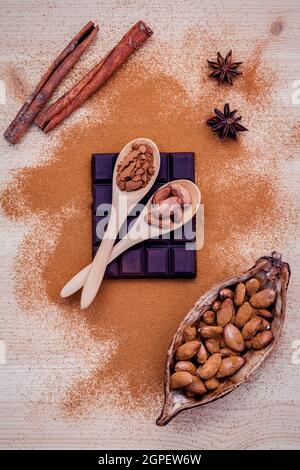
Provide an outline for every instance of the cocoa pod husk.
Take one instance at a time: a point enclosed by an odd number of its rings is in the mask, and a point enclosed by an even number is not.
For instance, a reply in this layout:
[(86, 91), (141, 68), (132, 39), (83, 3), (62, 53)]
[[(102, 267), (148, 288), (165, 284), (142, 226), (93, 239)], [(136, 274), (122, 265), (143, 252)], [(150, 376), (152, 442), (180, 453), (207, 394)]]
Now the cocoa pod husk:
[[(164, 426), (179, 413), (186, 409), (204, 405), (224, 396), (246, 381), (267, 357), (274, 347), (281, 333), (285, 318), (286, 302), (286, 296), (290, 274), (290, 269), (288, 264), (282, 261), (281, 256), (274, 251), (271, 256), (265, 256), (258, 259), (252, 268), (240, 275), (231, 277), (217, 284), (204, 294), (187, 314), (179, 326), (172, 339), (167, 355), (165, 374), (164, 405), (160, 416), (157, 421), (157, 425)], [(211, 328), (203, 325), (201, 319), (205, 311), (212, 309), (214, 302), (218, 302), (218, 295), (222, 289), (227, 288), (233, 291), (238, 283), (243, 282), (247, 287), (247, 281), (256, 278), (260, 280), (260, 289), (271, 286), (276, 292), (276, 298), (272, 310), (274, 318), (272, 322), (272, 329), (259, 332), (250, 340), (245, 341), (246, 348), (248, 342), (253, 342), (255, 348), (243, 353), (246, 362), (237, 373), (227, 378), (223, 378), (218, 387), (214, 390), (207, 389), (207, 393), (198, 398), (190, 392), (180, 389), (174, 391), (170, 390), (170, 376), (174, 370), (175, 353), (182, 341), (182, 333), (187, 325), (198, 325), (204, 328)], [(209, 337), (215, 338), (219, 335), (215, 334)], [(251, 298), (257, 293), (252, 293)], [(266, 307), (259, 307), (260, 310)]]

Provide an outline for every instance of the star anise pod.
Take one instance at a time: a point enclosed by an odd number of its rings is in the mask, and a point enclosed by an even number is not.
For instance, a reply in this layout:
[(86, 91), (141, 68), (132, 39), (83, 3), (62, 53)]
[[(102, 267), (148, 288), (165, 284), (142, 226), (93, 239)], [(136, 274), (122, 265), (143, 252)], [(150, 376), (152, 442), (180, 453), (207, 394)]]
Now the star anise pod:
[(214, 116), (207, 120), (207, 124), (212, 127), (212, 131), (218, 133), (219, 138), (223, 141), (228, 136), (237, 141), (237, 132), (248, 131), (239, 121), (242, 119), (242, 116), (236, 116), (237, 110), (230, 111), (229, 103), (226, 103), (224, 107), (224, 112), (222, 113), (219, 109), (215, 108), (214, 110), (215, 116)]
[(218, 52), (216, 61), (212, 61), (208, 60), (207, 61), (210, 67), (214, 69), (210, 76), (218, 79), (219, 85), (226, 81), (232, 85), (233, 85), (233, 78), (238, 75), (243, 73), (236, 69), (243, 63), (241, 62), (232, 62), (232, 50), (230, 50), (225, 58)]

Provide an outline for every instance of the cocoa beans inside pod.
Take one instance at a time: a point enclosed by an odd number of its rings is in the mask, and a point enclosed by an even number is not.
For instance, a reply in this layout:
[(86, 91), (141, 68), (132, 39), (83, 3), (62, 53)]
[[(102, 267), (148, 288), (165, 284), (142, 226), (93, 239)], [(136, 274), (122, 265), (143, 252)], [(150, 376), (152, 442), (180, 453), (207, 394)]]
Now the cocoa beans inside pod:
[(254, 308), (263, 309), (268, 307), (274, 302), (276, 297), (276, 291), (270, 288), (267, 288), (263, 290), (258, 292), (257, 293), (252, 295), (250, 299), (250, 303)]
[(257, 316), (254, 317), (246, 323), (242, 329), (242, 335), (245, 340), (247, 340), (254, 336), (261, 327), (263, 322), (263, 320), (261, 317)]
[(188, 361), (180, 361), (175, 364), (175, 370), (176, 372), (180, 371), (184, 371), (188, 372), (193, 375), (196, 375), (197, 371), (197, 368), (192, 362)]
[(217, 322), (219, 326), (223, 327), (230, 322), (233, 318), (235, 314), (235, 311), (234, 307), (233, 302), (229, 297), (222, 302), (221, 307), (218, 311), (217, 314)]
[(196, 339), (197, 333), (196, 327), (189, 326), (187, 327), (186, 327), (183, 333), (183, 341), (185, 342), (192, 341)]
[(194, 376), (193, 379), (193, 380), (190, 384), (185, 387), (186, 390), (195, 394), (196, 395), (202, 395), (206, 393), (206, 388), (202, 380), (198, 379), (200, 378)]
[(221, 335), (223, 331), (223, 328), (219, 326), (204, 326), (200, 328), (199, 331), (201, 337), (207, 339), (215, 337)]
[(233, 299), (234, 295), (233, 291), (227, 288), (223, 288), (225, 289), (221, 289), (221, 291), (219, 293), (220, 298), (223, 300), (226, 298), (228, 298)]
[(214, 377), (212, 377), (212, 378), (205, 381), (204, 383), (207, 390), (211, 391), (217, 389), (219, 387), (220, 383), (218, 379)]
[[(271, 256), (265, 256), (258, 259), (253, 267), (241, 274), (222, 281), (213, 287), (200, 298), (184, 318), (174, 335), (168, 351), (165, 372), (165, 396), (163, 408), (157, 424), (161, 426), (165, 425), (181, 411), (208, 403), (222, 397), (244, 382), (256, 369), (272, 350), (281, 333), (285, 317), (286, 301), (286, 296), (290, 274), (289, 264), (283, 262), (279, 253), (273, 252)], [(243, 305), (247, 300), (253, 311), (251, 316), (259, 316), (270, 322), (268, 329), (255, 333), (253, 337), (244, 341), (247, 349), (243, 351), (237, 351), (232, 348), (237, 342), (231, 343), (226, 329), (235, 328), (241, 336), (240, 331), (249, 320), (234, 324), (229, 323), (224, 326), (208, 325), (203, 321), (203, 313), (209, 310), (218, 311), (218, 304), (213, 308), (214, 303), (229, 297), (220, 298), (220, 292), (224, 289), (229, 289), (232, 293), (236, 292), (236, 288), (239, 283), (244, 284), (249, 301), (245, 296)], [(185, 370), (176, 370), (176, 364), (182, 361), (187, 361), (198, 367), (197, 376), (206, 389), (205, 393), (194, 393), (185, 389), (194, 381), (194, 375)], [(222, 343), (220, 352), (210, 354), (205, 348), (205, 342), (210, 339), (220, 340), (224, 329), (224, 340), (227, 336), (226, 346)], [(183, 332), (187, 326), (196, 327), (196, 339), (183, 344)], [(198, 361), (198, 356), (202, 345), (208, 357), (202, 365)], [(263, 315), (259, 315), (258, 310), (270, 312)], [(268, 327), (263, 321), (262, 327)], [(236, 318), (239, 310), (241, 306), (237, 308)], [(195, 343), (193, 347), (188, 343)], [(257, 284), (253, 279), (259, 280)], [(219, 373), (220, 379), (216, 378)], [(185, 374), (180, 376), (174, 374)]]
[(235, 317), (234, 323), (238, 328), (242, 328), (250, 319), (252, 315), (253, 311), (253, 310), (249, 302), (244, 302), (239, 308)]
[(202, 342), (196, 356), (196, 359), (199, 364), (204, 364), (208, 358), (208, 353), (204, 345), (203, 346)]
[(242, 352), (244, 349), (244, 342), (243, 337), (240, 331), (237, 327), (232, 324), (228, 324), (230, 325), (226, 325), (223, 331), (224, 341), (225, 339), (226, 346), (234, 351), (238, 352)]
[(189, 341), (179, 346), (176, 352), (176, 358), (179, 360), (188, 360), (195, 356), (199, 350), (201, 343), (198, 339), (193, 341)]
[(188, 372), (184, 371), (179, 371), (174, 373), (173, 373), (170, 378), (170, 388), (173, 390), (183, 387), (190, 384), (193, 380), (193, 376)]
[(221, 355), (218, 353), (213, 353), (208, 359), (204, 364), (204, 365), (199, 367), (197, 371), (197, 375), (202, 379), (206, 380), (211, 378), (215, 375), (219, 368), (221, 363)]
[(245, 298), (246, 292), (246, 288), (244, 283), (238, 283), (235, 290), (234, 297), (234, 304), (238, 307), (240, 307), (243, 303)]
[(246, 292), (249, 297), (250, 297), (258, 291), (260, 286), (260, 283), (258, 279), (253, 278), (249, 280), (248, 280), (245, 285), (246, 285)]
[(215, 322), (216, 315), (214, 311), (210, 310), (205, 312), (204, 311), (203, 318), (204, 322), (208, 325), (213, 325)]
[(205, 346), (208, 352), (211, 354), (215, 353), (220, 352), (220, 344), (218, 340), (213, 338), (211, 338), (205, 341)]
[(212, 304), (212, 309), (215, 313), (216, 312), (220, 309), (221, 305), (221, 301), (217, 300)]
[(246, 361), (245, 360), (242, 356), (232, 356), (222, 359), (222, 361), (220, 367), (216, 375), (216, 378), (222, 378), (227, 377), (232, 375), (236, 372), (244, 365)]

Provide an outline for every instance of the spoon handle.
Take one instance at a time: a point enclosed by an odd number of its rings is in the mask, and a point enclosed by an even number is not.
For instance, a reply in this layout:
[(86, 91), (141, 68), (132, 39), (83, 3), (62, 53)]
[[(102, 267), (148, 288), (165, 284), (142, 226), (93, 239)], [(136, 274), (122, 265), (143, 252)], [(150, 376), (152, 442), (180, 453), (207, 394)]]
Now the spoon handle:
[(91, 304), (95, 297), (101, 284), (113, 247), (117, 233), (117, 217), (116, 210), (112, 210), (109, 222), (102, 241), (98, 250), (94, 258), (84, 284), (81, 296), (81, 309), (85, 309)]
[[(86, 280), (91, 267), (93, 263), (91, 263), (88, 265), (75, 275), (72, 279), (68, 281), (60, 292), (60, 297), (65, 298), (72, 295), (76, 292), (83, 287)], [(108, 264), (129, 248), (139, 243), (145, 239), (143, 237), (142, 239), (130, 240), (122, 240), (117, 243), (113, 248), (111, 255), (108, 261)]]

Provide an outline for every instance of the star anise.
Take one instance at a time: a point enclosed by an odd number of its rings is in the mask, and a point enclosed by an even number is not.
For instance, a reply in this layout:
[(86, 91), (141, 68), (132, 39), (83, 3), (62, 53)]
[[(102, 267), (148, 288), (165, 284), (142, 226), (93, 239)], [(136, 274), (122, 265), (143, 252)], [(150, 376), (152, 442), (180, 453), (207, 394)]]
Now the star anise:
[(236, 69), (243, 63), (241, 62), (232, 62), (232, 50), (230, 50), (225, 58), (218, 52), (216, 61), (212, 61), (208, 60), (207, 61), (210, 67), (214, 69), (210, 76), (218, 79), (219, 85), (226, 81), (232, 85), (233, 85), (233, 78), (238, 75), (243, 73)]
[(222, 113), (219, 109), (215, 108), (214, 110), (215, 116), (214, 116), (207, 120), (207, 124), (212, 127), (212, 131), (218, 133), (219, 138), (223, 141), (228, 136), (237, 141), (237, 132), (248, 131), (239, 121), (242, 119), (242, 116), (236, 116), (237, 110), (230, 111), (229, 103), (226, 103), (224, 107), (224, 112)]

